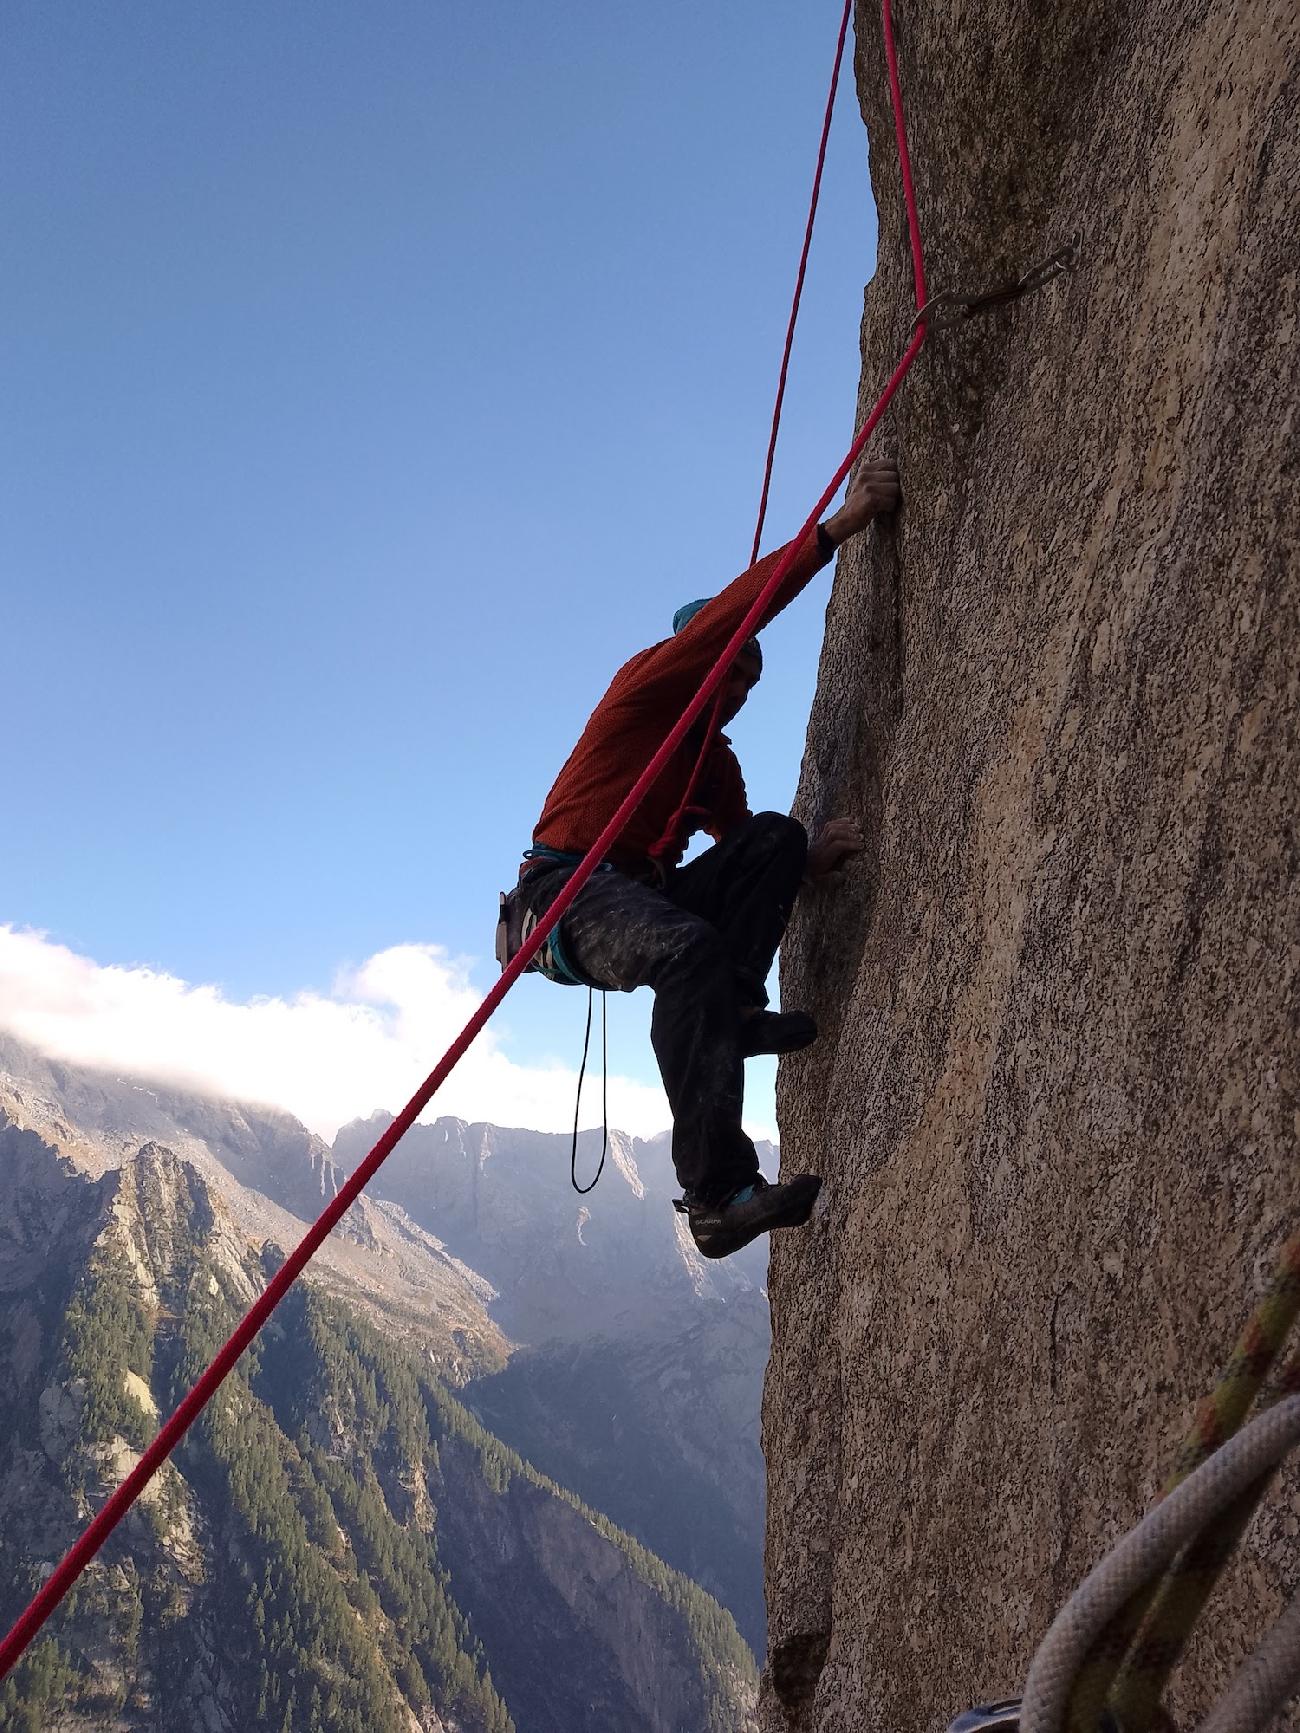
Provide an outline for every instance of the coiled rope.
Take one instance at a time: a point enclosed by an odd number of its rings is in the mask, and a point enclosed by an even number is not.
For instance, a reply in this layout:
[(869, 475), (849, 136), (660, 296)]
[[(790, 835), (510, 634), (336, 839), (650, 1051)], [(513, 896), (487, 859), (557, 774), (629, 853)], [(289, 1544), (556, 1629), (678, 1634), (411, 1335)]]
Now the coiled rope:
[[(1297, 1229), (1283, 1246), (1275, 1276), (1248, 1321), (1214, 1390), (1201, 1402), (1155, 1508), (1093, 1571), (1058, 1615), (1034, 1658), (1019, 1709), (1018, 1733), (1144, 1733), (1168, 1723), (1160, 1700), (1213, 1588), (1234, 1553), (1282, 1457), (1300, 1440), (1300, 1350), (1265, 1388), (1300, 1312), (1300, 1233)], [(1300, 1590), (1202, 1726), (1201, 1733), (1256, 1733), (1300, 1685)], [(1262, 1411), (1240, 1431), (1257, 1397)], [(997, 1706), (1013, 1712), (1003, 1722), (1015, 1724), (1015, 1704)]]
[[(1157, 1716), (1161, 1696), (1200, 1615), (1266, 1489), (1267, 1479), (1245, 1490), (1239, 1502), (1215, 1514), (1163, 1577), (1147, 1581), (1118, 1609), (1098, 1633), (1071, 1692), (1066, 1722), (1071, 1733), (1094, 1733), (1108, 1714), (1126, 1733), (1148, 1733)], [(1285, 1242), (1273, 1280), (1252, 1314), (1213, 1391), (1201, 1402), (1164, 1486), (1165, 1498), (1227, 1443), (1242, 1424), (1279, 1357), (1300, 1311), (1300, 1230)], [(1294, 1362), (1283, 1373), (1267, 1402), (1300, 1386)]]
[[(1284, 1456), (1300, 1442), (1300, 1397), (1291, 1397), (1266, 1410), (1195, 1469), (1096, 1567), (1059, 1613), (1033, 1661), (1020, 1714), (1020, 1733), (1058, 1733), (1074, 1687), (1101, 1628), (1186, 1547), (1269, 1478)], [(1201, 1733), (1243, 1733), (1244, 1727), (1259, 1727), (1300, 1682), (1300, 1604), (1293, 1603), (1202, 1728)]]

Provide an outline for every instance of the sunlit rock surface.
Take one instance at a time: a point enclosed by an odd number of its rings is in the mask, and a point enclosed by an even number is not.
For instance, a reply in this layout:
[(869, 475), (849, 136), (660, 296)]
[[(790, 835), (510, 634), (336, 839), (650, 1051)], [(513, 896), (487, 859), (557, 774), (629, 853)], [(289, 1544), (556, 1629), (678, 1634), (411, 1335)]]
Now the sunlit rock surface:
[[(897, 31), (932, 292), (1003, 282), (1079, 232), (1080, 269), (1012, 309), (930, 339), (875, 448), (899, 456), (906, 497), (900, 520), (846, 553), (837, 573), (799, 797), (802, 816), (857, 815), (869, 828), (869, 856), (840, 890), (802, 902), (783, 959), (783, 1001), (815, 1011), (826, 1038), (782, 1067), (780, 1101), (784, 1164), (828, 1179), (813, 1227), (776, 1247), (771, 1274), (775, 1346), (767, 1387), (769, 1673), (762, 1710), (767, 1733), (910, 1733), (1019, 1688), (1036, 1643), (1071, 1588), (1147, 1507), (1193, 1406), (1225, 1359), (1299, 1207), (1300, 714), (1297, 456), (1296, 82), (1300, 17), (1294, 2), (1003, 7), (981, 0), (897, 1)], [(865, 301), (862, 407), (872, 404), (905, 343), (914, 303), (877, 9), (858, 6), (858, 75), (880, 215), (880, 264)], [(1300, 1576), (1293, 1473), (1271, 1497), (1179, 1680), (1172, 1703), (1191, 1726)]]

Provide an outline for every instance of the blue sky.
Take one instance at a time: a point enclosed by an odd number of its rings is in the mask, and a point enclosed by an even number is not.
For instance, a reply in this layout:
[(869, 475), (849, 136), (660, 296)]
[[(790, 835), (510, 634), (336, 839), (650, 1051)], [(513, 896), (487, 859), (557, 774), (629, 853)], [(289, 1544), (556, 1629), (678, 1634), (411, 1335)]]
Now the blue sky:
[[(395, 947), (442, 946), (487, 987), (496, 891), (510, 881), (546, 789), (617, 664), (664, 633), (677, 603), (717, 588), (747, 562), (770, 408), (839, 12), (837, 0), (475, 7), (420, 1), (7, 1), (0, 13), (0, 549), (8, 729), (0, 918), (100, 966), (145, 967), (242, 1002), (336, 993), (339, 974)], [(875, 222), (850, 73), (842, 85), (778, 459), (767, 546), (796, 529), (851, 439), (862, 289), (874, 266)], [(764, 683), (734, 731), (755, 807), (788, 807), (797, 777), (829, 578), (767, 633)], [(580, 996), (530, 978), (502, 1011), (498, 1040), (519, 1065), (575, 1060)], [(611, 1001), (613, 1068), (650, 1083), (646, 996)], [(752, 1073), (753, 1114), (770, 1120), (770, 1068)]]

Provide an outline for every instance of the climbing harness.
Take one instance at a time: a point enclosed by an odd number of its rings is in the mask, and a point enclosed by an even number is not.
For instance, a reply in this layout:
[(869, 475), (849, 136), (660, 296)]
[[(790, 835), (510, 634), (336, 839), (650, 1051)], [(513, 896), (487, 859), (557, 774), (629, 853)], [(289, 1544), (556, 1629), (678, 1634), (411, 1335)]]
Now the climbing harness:
[[(499, 913), (496, 931), (495, 956), (503, 972), (539, 925), (545, 925), (545, 916), (539, 917), (531, 908), (525, 895), (529, 873), (523, 866), (518, 884), (509, 892), (499, 892)], [(569, 959), (558, 922), (549, 929), (527, 968), (558, 984), (591, 988), (596, 984), (586, 979)], [(575, 866), (582, 862), (582, 854), (534, 845), (524, 852), (523, 861)], [(614, 871), (609, 862), (601, 862), (596, 871)]]
[[(1284, 1245), (1277, 1272), (1246, 1326), (1213, 1392), (1202, 1402), (1175, 1459), (1160, 1502), (1096, 1567), (1054, 1621), (1030, 1668), (1023, 1703), (1010, 1701), (967, 1712), (950, 1724), (953, 1733), (1145, 1733), (1166, 1723), (1160, 1701), (1199, 1616), (1283, 1458), (1300, 1440), (1300, 1351), (1293, 1355), (1267, 1391), (1264, 1387), (1300, 1311), (1300, 1235), (1299, 1230)], [(1300, 1684), (1300, 1592), (1201, 1727), (1200, 1733), (1254, 1733)], [(1239, 1431), (1257, 1396), (1263, 1404), (1260, 1414)]]
[(1058, 276), (1072, 271), (1077, 264), (1081, 239), (1077, 232), (1070, 241), (1060, 247), (1047, 258), (1032, 266), (1019, 277), (987, 291), (966, 294), (956, 291), (945, 291), (934, 296), (917, 312), (911, 330), (924, 323), (931, 334), (952, 328), (972, 318), (1011, 304), (1041, 288)]
[[(440, 1060), (293, 1249), (135, 1464), (50, 1574), (0, 1644), (0, 1681), (6, 1676), (53, 1612), (184, 1436), (330, 1233), (340, 1222), (478, 1036), (520, 975), (528, 969), (725, 679), (730, 666), (759, 625), (805, 543), (860, 456), (924, 345), (928, 326), (920, 319), (887, 383), (824, 490), (690, 702), (546, 912), (529, 933)], [(910, 164), (890, 0), (881, 0), (882, 31), (918, 310), (926, 307), (926, 287), (918, 216)]]

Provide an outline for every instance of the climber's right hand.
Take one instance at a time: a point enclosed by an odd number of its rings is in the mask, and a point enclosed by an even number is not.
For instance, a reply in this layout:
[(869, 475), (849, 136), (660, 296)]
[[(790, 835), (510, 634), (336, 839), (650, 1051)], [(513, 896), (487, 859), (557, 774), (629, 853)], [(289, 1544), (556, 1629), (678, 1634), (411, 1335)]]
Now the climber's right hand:
[(822, 526), (831, 542), (837, 546), (850, 536), (861, 531), (877, 516), (896, 510), (901, 502), (901, 489), (897, 465), (890, 460), (872, 459), (860, 464), (852, 478), (843, 504)]

